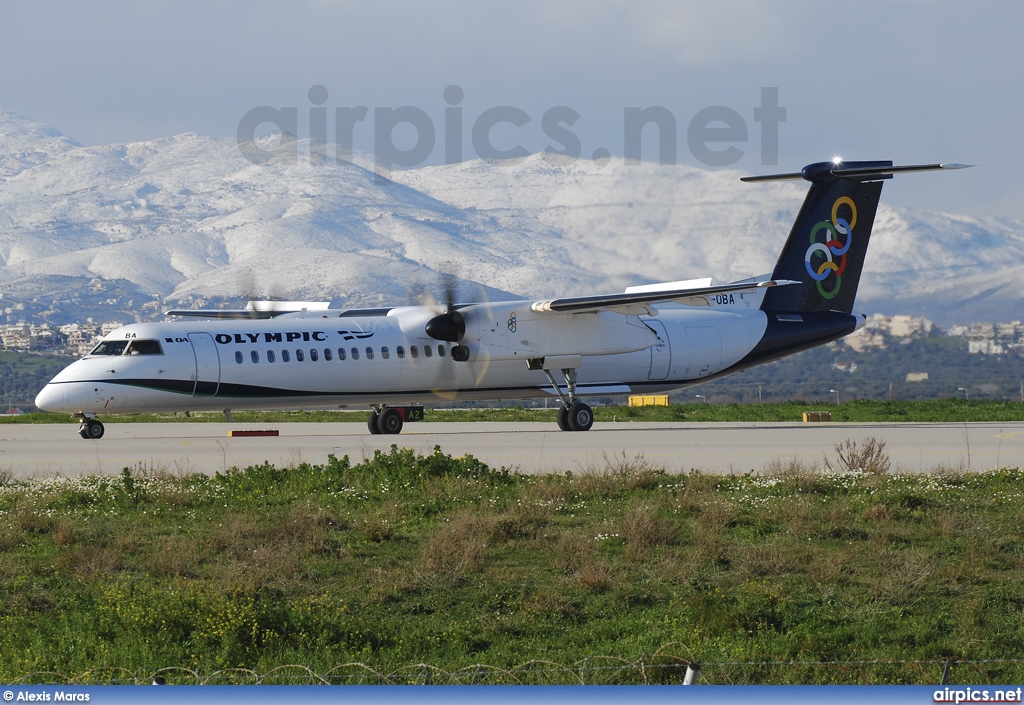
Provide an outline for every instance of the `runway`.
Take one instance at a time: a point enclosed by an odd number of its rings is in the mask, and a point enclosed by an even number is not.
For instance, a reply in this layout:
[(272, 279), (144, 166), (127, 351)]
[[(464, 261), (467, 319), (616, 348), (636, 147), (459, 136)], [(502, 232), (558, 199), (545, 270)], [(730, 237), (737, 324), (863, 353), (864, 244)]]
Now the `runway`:
[[(550, 423), (408, 423), (401, 436), (371, 436), (363, 423), (319, 423), (233, 424), (225, 423), (107, 424), (104, 439), (87, 442), (78, 435), (76, 424), (0, 424), (0, 470), (10, 469), (19, 478), (60, 474), (118, 473), (126, 466), (177, 472), (213, 472), (267, 462), (280, 466), (325, 462), (328, 454), (347, 455), (356, 462), (394, 444), (428, 454), (437, 445), (445, 452), (457, 456), (469, 453), (495, 467), (505, 467), (527, 473), (602, 470), (617, 456), (641, 456), (673, 473), (695, 469), (713, 473), (760, 471), (771, 461), (797, 459), (806, 466), (821, 465), (823, 453), (834, 459), (833, 447), (846, 439), (859, 441), (872, 436), (885, 441), (893, 472), (927, 472), (940, 468), (983, 469), (1024, 466), (1024, 422), (957, 424), (646, 423), (598, 423), (587, 433), (562, 432)], [(229, 430), (277, 428), (280, 437), (230, 438)]]

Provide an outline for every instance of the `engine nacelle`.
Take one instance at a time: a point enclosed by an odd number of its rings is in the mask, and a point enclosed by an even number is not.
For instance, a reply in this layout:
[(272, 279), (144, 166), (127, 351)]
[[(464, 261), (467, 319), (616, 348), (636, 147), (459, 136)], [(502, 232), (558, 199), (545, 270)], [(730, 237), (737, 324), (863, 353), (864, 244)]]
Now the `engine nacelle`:
[(473, 361), (485, 353), (491, 359), (525, 359), (551, 356), (576, 355), (586, 356), (623, 354), (646, 349), (657, 344), (657, 336), (638, 316), (609, 312), (568, 313), (538, 312), (531, 310), (529, 301), (494, 304), (477, 304), (460, 310), (465, 323), (465, 332), (460, 343), (468, 348), (468, 360)]

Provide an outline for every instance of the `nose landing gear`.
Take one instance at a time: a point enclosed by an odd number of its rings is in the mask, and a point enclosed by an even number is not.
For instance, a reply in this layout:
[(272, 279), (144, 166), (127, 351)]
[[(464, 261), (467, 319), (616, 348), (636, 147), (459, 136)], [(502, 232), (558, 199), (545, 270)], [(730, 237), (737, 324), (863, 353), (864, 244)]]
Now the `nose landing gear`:
[(97, 440), (103, 437), (105, 429), (103, 423), (94, 418), (84, 418), (83, 416), (79, 432), (80, 436), (84, 439), (91, 440)]

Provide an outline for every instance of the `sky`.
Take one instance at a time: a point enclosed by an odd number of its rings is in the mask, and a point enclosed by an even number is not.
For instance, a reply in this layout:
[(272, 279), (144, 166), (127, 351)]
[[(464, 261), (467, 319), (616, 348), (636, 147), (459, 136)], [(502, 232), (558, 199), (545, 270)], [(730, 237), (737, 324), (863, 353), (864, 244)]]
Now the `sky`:
[[(87, 146), (142, 141), (187, 132), (236, 139), (247, 114), (262, 107), (295, 109), (297, 137), (308, 137), (322, 106), (329, 143), (336, 143), (336, 109), (366, 107), (366, 119), (351, 124), (355, 147), (421, 165), (480, 156), (478, 145), (500, 154), (555, 149), (589, 158), (635, 150), (636, 116), (657, 118), (676, 132), (675, 148), (654, 122), (641, 130), (640, 158), (761, 173), (796, 170), (810, 162), (832, 159), (891, 159), (899, 163), (961, 162), (979, 165), (964, 172), (903, 176), (886, 185), (886, 202), (924, 210), (1024, 219), (1024, 140), (1020, 134), (1024, 112), (1024, 2), (913, 0), (845, 2), (627, 0), (514, 0), (234, 1), (6, 0), (0, 30), (0, 107), (50, 125)], [(422, 116), (416, 124), (399, 120), (411, 110)], [(265, 121), (252, 130), (258, 135), (279, 124)]]

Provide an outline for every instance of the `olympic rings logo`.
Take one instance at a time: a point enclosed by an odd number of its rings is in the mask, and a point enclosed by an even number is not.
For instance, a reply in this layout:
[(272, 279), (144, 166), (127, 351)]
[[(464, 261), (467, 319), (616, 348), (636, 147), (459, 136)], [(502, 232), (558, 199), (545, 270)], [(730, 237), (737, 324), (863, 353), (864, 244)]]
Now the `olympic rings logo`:
[[(844, 196), (837, 199), (832, 206), (831, 221), (824, 220), (815, 224), (810, 231), (810, 245), (805, 254), (805, 264), (808, 274), (816, 283), (820, 295), (826, 299), (832, 299), (838, 294), (842, 281), (841, 276), (846, 268), (846, 256), (852, 241), (852, 233), (857, 221), (857, 207), (851, 198)], [(827, 291), (822, 284), (833, 272), (835, 276), (834, 286)], [(840, 216), (841, 206), (848, 206), (850, 219)], [(818, 242), (818, 234), (824, 229), (825, 243)], [(817, 264), (811, 263), (814, 257), (825, 258)], [(840, 236), (845, 236), (845, 244), (840, 240)]]
[(515, 333), (517, 329), (516, 313), (513, 311), (507, 321), (507, 327), (510, 332)]

